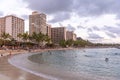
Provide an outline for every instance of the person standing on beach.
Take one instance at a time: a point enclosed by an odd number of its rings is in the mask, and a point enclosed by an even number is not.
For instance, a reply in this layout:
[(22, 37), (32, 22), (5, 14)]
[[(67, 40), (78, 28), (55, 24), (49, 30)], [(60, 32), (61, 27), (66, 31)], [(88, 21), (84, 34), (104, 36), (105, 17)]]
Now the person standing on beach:
[(0, 55), (3, 56), (3, 54)]
[(9, 55), (11, 56), (11, 50)]

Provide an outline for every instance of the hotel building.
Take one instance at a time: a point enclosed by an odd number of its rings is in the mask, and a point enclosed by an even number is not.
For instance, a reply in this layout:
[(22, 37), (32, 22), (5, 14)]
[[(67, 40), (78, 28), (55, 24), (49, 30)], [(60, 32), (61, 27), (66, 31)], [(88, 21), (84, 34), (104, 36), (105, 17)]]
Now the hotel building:
[(0, 19), (0, 37), (1, 35), (1, 34), (5, 32), (5, 19), (6, 18), (2, 17)]
[(66, 34), (67, 40), (71, 40), (75, 41), (76, 39), (76, 34), (72, 31), (67, 31)]
[(56, 28), (51, 28), (51, 38), (53, 43), (60, 44), (58, 43), (62, 40), (66, 40), (66, 28), (64, 27), (54, 27)]
[(13, 38), (18, 41), (20, 41), (22, 40), (18, 37), (16, 36), (19, 34), (23, 34), (24, 32), (24, 20), (18, 17), (11, 15), (7, 15), (9, 16), (6, 16), (2, 18), (0, 18), (0, 29), (1, 31), (0, 36), (3, 32), (8, 33), (13, 37), (11, 38)]
[(47, 34), (50, 39), (51, 37), (51, 25), (47, 24)]
[(77, 40), (77, 36), (74, 32), (73, 36), (73, 40), (76, 41)]
[(29, 34), (31, 35), (34, 33), (32, 32), (40, 33), (40, 32), (44, 34), (47, 34), (47, 30), (46, 21), (46, 15), (42, 13), (40, 13), (36, 11), (32, 12), (32, 15), (29, 15)]

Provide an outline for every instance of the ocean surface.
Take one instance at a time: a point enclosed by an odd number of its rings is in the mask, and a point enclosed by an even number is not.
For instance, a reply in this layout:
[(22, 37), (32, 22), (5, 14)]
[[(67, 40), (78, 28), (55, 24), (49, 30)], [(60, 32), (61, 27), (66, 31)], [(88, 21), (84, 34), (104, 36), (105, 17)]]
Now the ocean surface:
[(9, 62), (14, 65), (18, 67), (28, 71), (39, 76), (45, 77), (46, 79), (51, 80), (120, 80), (120, 49), (114, 48), (95, 48), (91, 49), (83, 49), (67, 50), (63, 50), (47, 51), (43, 53), (35, 53), (18, 55), (10, 59)]

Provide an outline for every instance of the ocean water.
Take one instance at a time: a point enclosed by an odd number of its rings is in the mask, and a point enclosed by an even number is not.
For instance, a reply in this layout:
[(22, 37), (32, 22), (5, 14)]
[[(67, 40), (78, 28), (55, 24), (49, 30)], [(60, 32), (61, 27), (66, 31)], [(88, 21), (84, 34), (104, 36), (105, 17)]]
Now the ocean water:
[[(59, 75), (65, 73), (65, 75), (67, 75), (74, 74), (72, 78), (76, 80), (78, 79), (79, 80), (79, 78), (78, 76), (85, 76), (85, 75), (90, 79), (92, 80), (92, 78), (96, 80), (114, 80), (120, 80), (120, 49), (112, 48), (97, 48), (93, 49), (85, 49), (69, 50), (63, 50), (49, 51), (44, 53), (40, 53), (33, 55), (29, 56), (29, 60), (31, 60), (33, 62), (37, 63), (41, 65), (47, 65), (51, 70), (58, 71)], [(74, 78), (74, 77), (78, 77), (78, 78)], [(108, 60), (105, 59), (108, 58)], [(75, 76), (76, 74), (77, 76)], [(69, 79), (69, 76), (68, 77)]]
[[(120, 80), (120, 49), (112, 48), (96, 48), (92, 49), (84, 49), (66, 50), (61, 50), (49, 51), (42, 53), (31, 54), (26, 57), (31, 63), (26, 62), (27, 63), (24, 63), (26, 60), (25, 60), (21, 57), (24, 61), (24, 62), (20, 61), (22, 60), (18, 60), (19, 65), (21, 63), (19, 62), (23, 63), (20, 65), (25, 65), (22, 67), (25, 67), (30, 70), (37, 73), (37, 74), (42, 73), (47, 76), (48, 75), (54, 77), (55, 77), (56, 80)], [(17, 62), (17, 60), (16, 59), (16, 63), (14, 63), (14, 59), (11, 61), (13, 61), (12, 63), (16, 64)], [(48, 78), (48, 80), (53, 80), (53, 78), (51, 79)], [(105, 59), (107, 58), (108, 60)], [(18, 59), (20, 58), (16, 58)]]

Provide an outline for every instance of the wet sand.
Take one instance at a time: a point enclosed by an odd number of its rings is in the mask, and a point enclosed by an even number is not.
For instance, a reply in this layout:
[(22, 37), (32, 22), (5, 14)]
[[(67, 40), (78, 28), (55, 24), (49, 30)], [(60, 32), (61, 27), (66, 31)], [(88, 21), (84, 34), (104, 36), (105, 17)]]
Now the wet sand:
[[(0, 50), (0, 80), (48, 80), (46, 79), (45, 79), (39, 76), (37, 76), (33, 74), (20, 69), (12, 65), (8, 62), (8, 59), (16, 54), (25, 53), (29, 51), (23, 51), (25, 50), (20, 51), (16, 50), (17, 51), (7, 50)], [(31, 52), (42, 52), (50, 50), (48, 49), (44, 49), (44, 50), (39, 49)], [(63, 48), (61, 49), (50, 49), (51, 50), (63, 50)], [(1, 56), (2, 53), (3, 56)], [(11, 56), (10, 54), (11, 52)]]
[[(0, 76), (0, 80), (48, 80), (48, 79), (38, 76), (23, 70), (16, 67), (12, 65), (8, 62), (8, 58), (9, 59), (14, 56), (19, 54), (24, 53), (24, 54), (28, 53), (28, 51), (20, 50), (22, 51), (15, 50), (17, 51), (13, 50), (15, 51), (9, 50), (0, 50), (0, 55), (1, 55), (2, 54), (4, 55), (2, 57), (0, 56)], [(68, 49), (72, 49), (70, 48), (61, 48), (57, 49), (42, 49), (44, 50), (40, 49), (36, 50), (30, 52), (42, 52), (52, 50), (62, 50), (66, 49), (64, 50)], [(11, 51), (11, 56), (10, 54)]]
[(5, 57), (0, 57), (0, 80), (47, 80), (33, 74), (27, 72), (19, 69), (15, 67), (8, 63), (8, 58), (12, 57), (10, 56), (3, 56)]

